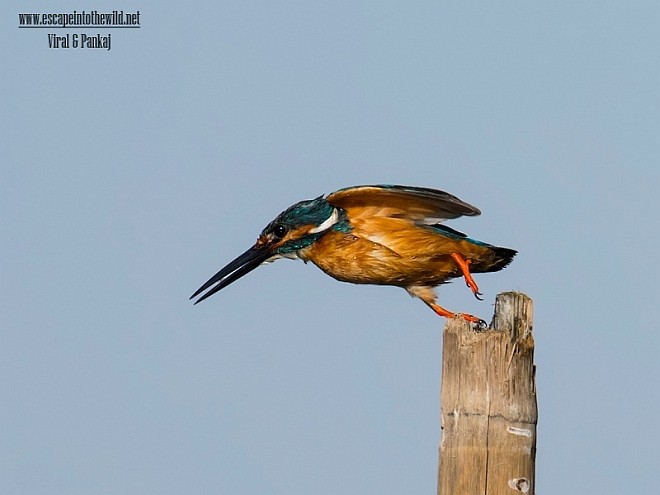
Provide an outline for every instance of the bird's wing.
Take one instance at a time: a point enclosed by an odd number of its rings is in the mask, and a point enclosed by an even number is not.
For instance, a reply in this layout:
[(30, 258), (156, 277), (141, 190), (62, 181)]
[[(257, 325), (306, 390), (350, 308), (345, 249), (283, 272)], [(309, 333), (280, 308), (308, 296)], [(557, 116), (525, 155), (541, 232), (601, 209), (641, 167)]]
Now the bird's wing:
[(346, 188), (339, 190), (328, 195), (326, 200), (333, 205), (351, 212), (366, 209), (373, 215), (385, 217), (407, 219), (417, 223), (431, 225), (462, 216), (475, 216), (480, 214), (480, 210), (452, 195), (443, 191), (427, 188), (393, 185), (369, 185)]

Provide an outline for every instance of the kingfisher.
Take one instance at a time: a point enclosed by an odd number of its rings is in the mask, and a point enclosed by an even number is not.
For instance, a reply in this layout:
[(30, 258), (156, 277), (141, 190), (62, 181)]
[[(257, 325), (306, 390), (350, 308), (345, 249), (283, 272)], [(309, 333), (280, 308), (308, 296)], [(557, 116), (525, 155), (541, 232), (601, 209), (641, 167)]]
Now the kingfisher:
[(482, 301), (481, 294), (472, 274), (500, 271), (511, 262), (517, 251), (475, 240), (441, 222), (463, 216), (478, 216), (479, 209), (446, 192), (430, 188), (395, 185), (364, 185), (341, 189), (328, 195), (296, 203), (281, 213), (262, 230), (254, 245), (215, 274), (191, 296), (191, 300), (206, 291), (194, 304), (199, 303), (263, 264), (282, 258), (302, 259), (305, 263), (310, 261), (335, 280), (357, 284), (391, 285), (403, 288), (412, 296), (420, 299), (439, 316), (450, 318), (458, 316), (470, 322), (483, 325), (483, 320), (466, 313), (455, 313), (439, 306), (434, 288), (454, 278), (462, 277), (476, 298)]

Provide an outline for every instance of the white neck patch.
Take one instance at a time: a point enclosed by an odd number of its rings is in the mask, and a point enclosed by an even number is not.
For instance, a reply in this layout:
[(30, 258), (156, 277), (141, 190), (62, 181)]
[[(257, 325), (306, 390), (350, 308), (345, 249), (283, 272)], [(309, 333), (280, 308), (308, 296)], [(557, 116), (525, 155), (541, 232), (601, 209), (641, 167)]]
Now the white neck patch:
[(333, 207), (332, 214), (328, 218), (319, 225), (308, 232), (310, 233), (319, 233), (327, 230), (338, 222), (339, 216), (337, 209)]

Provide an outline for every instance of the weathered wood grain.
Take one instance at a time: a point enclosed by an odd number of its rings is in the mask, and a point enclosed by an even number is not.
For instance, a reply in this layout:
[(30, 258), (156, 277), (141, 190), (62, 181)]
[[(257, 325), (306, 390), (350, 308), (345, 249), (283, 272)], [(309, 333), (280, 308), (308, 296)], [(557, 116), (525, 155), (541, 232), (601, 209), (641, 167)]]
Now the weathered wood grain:
[(535, 380), (532, 300), (522, 293), (509, 292), (500, 294), (496, 298), (495, 313), (491, 327), (482, 331), (476, 331), (473, 326), (460, 318), (449, 320), (444, 330), (442, 365), (441, 410), (442, 439), (439, 451), (438, 495), (499, 495), (520, 493), (534, 494), (537, 410)]

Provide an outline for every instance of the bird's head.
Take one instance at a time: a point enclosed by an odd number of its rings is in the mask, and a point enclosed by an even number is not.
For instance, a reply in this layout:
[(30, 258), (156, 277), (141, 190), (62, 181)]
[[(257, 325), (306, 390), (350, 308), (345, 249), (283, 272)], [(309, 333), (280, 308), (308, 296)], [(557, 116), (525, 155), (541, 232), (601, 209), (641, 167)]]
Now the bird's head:
[(311, 245), (332, 228), (344, 231), (348, 228), (345, 211), (335, 207), (322, 197), (311, 200), (302, 201), (293, 205), (279, 215), (263, 229), (256, 242), (251, 248), (231, 262), (218, 272), (193, 294), (190, 299), (194, 298), (206, 290), (211, 288), (194, 303), (196, 304), (207, 298), (253, 270), (263, 263), (270, 262), (282, 257), (296, 258), (299, 251)]

